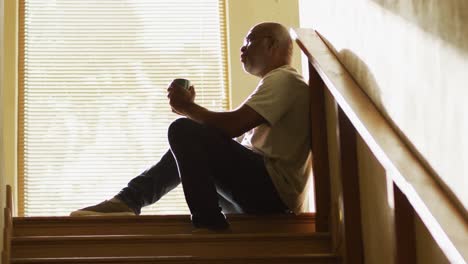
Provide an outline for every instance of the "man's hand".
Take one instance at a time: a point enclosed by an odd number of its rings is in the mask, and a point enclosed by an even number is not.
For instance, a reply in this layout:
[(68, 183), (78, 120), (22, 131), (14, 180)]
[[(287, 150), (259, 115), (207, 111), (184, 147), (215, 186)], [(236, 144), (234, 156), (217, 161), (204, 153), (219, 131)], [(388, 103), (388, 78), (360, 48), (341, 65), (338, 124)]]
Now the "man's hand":
[(188, 89), (175, 85), (172, 85), (167, 89), (168, 93), (169, 103), (173, 112), (187, 117), (197, 122), (218, 128), (223, 133), (231, 138), (239, 136), (257, 126), (268, 122), (264, 118), (253, 109), (247, 105), (243, 105), (235, 110), (232, 111), (216, 112), (211, 111), (195, 103), (194, 104), (195, 90), (193, 86)]
[(187, 116), (187, 111), (190, 106), (194, 103), (195, 95), (196, 95), (194, 86), (190, 86), (189, 89), (185, 89), (182, 87), (175, 84), (171, 84), (167, 89), (169, 102), (173, 112), (182, 115)]

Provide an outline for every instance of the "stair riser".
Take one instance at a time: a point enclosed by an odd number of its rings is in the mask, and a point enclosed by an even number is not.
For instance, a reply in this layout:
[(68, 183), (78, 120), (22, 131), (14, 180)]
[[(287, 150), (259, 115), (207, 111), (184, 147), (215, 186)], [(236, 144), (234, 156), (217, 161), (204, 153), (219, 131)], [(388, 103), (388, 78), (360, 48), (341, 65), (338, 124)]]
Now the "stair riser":
[[(15, 237), (31, 236), (61, 236), (84, 235), (141, 235), (174, 234), (189, 234), (193, 231), (193, 227), (190, 223), (169, 225), (151, 224), (143, 225), (136, 223), (116, 225), (112, 224), (92, 225), (79, 225), (33, 226), (18, 228), (15, 227), (14, 234)], [(230, 225), (232, 232), (237, 234), (248, 233), (304, 233), (309, 234), (314, 232), (314, 226), (310, 224), (304, 224), (300, 225), (296, 224), (286, 225), (280, 223), (276, 225), (265, 225), (245, 223), (240, 224), (234, 223)]]
[(280, 255), (285, 253), (292, 254), (305, 254), (310, 252), (319, 253), (328, 253), (330, 246), (328, 240), (322, 240), (306, 238), (302, 239), (298, 238), (292, 239), (263, 239), (254, 238), (250, 239), (193, 239), (189, 240), (185, 239), (164, 239), (112, 240), (87, 239), (58, 241), (39, 241), (23, 243), (16, 243), (13, 240), (13, 248), (12, 257), (30, 258), (33, 257), (46, 257), (50, 258), (61, 257), (113, 257), (136, 256), (238, 256), (269, 256)]
[[(63, 217), (47, 218), (16, 218), (14, 221), (14, 237), (31, 236), (53, 236), (76, 235), (120, 235), (143, 234), (147, 235), (154, 234), (187, 234), (191, 233), (193, 229), (188, 216), (141, 216), (137, 217), (95, 217), (67, 218)], [(235, 215), (227, 217), (231, 224), (232, 233), (311, 233), (315, 232), (314, 217), (309, 215), (293, 216), (286, 215), (280, 216), (256, 216)]]
[(228, 260), (226, 259), (198, 259), (171, 260), (167, 259), (155, 260), (100, 260), (78, 260), (76, 259), (68, 261), (59, 260), (55, 261), (42, 261), (38, 260), (18, 261), (13, 260), (12, 264), (84, 264), (152, 264), (156, 263), (161, 264), (222, 264), (296, 264), (337, 264), (342, 263), (335, 257), (303, 257), (299, 258), (281, 258), (247, 259), (249, 258)]

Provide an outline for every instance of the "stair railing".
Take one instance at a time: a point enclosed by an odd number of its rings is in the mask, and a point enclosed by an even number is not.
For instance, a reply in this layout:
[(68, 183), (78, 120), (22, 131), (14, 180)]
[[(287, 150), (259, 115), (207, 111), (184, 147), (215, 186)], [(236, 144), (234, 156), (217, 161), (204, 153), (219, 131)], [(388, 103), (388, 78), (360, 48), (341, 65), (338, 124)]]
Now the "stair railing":
[[(465, 263), (464, 259), (468, 259), (468, 221), (467, 213), (456, 198), (445, 188), (438, 178), (426, 165), (390, 123), (382, 114), (354, 80), (337, 58), (325, 39), (312, 29), (291, 29), (291, 34), (309, 60), (309, 83), (311, 91), (311, 127), (313, 162), (313, 175), (315, 182), (316, 214), (316, 231), (325, 232), (330, 231), (334, 237), (334, 245), (344, 256), (346, 263), (364, 263), (362, 230), (357, 149), (357, 140), (359, 136), (392, 181), (393, 193), (396, 258), (397, 263), (416, 263), (416, 242), (414, 221), (415, 216), (419, 217), (450, 263)], [(342, 198), (337, 200), (331, 193), (330, 157), (338, 162), (339, 180), (332, 182), (334, 187), (338, 183)], [(340, 221), (342, 230), (333, 230), (332, 221)], [(335, 137), (334, 145), (330, 147), (327, 135)], [(333, 106), (333, 113), (327, 112), (327, 103)], [(339, 154), (330, 156), (331, 147)], [(345, 244), (338, 245), (341, 236)], [(338, 214), (335, 207), (339, 207)]]

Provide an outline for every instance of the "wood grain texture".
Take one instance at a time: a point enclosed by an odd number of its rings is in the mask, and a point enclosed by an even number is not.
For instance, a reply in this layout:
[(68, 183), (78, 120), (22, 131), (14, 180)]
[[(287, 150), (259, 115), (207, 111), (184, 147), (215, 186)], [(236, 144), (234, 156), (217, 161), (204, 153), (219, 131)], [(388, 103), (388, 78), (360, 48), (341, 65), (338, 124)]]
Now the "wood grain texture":
[(360, 191), (358, 167), (356, 143), (356, 133), (354, 128), (349, 120), (342, 110), (338, 107), (338, 114), (339, 148), (341, 168), (341, 177), (344, 209), (345, 241), (345, 255), (346, 263), (351, 264), (359, 264), (364, 263), (362, 231), (361, 209), (360, 204)]
[(50, 264), (54, 263), (65, 264), (69, 263), (80, 264), (96, 264), (101, 263), (124, 264), (149, 263), (168, 264), (183, 264), (187, 263), (194, 264), (246, 264), (286, 264), (337, 264), (341, 263), (340, 258), (331, 254), (313, 254), (291, 255), (285, 255), (279, 256), (250, 257), (246, 256), (224, 257), (207, 257), (185, 256), (180, 257), (162, 256), (140, 257), (115, 257), (101, 258), (97, 257), (76, 259), (78, 258), (19, 258), (13, 260), (13, 264)]
[[(193, 230), (189, 215), (147, 215), (143, 216), (118, 216), (72, 217), (23, 217), (14, 219), (14, 237), (30, 236), (99, 235), (141, 235), (145, 234), (149, 235), (166, 234), (191, 234)], [(256, 216), (236, 214), (228, 214), (227, 217), (230, 223), (231, 233), (241, 234), (250, 233), (295, 233), (310, 234), (315, 232), (315, 215), (311, 213), (296, 215), (266, 215)]]
[[(228, 230), (216, 232), (202, 229), (193, 229), (188, 215), (120, 216), (71, 217), (14, 217), (15, 234), (12, 240), (12, 263), (141, 263), (224, 263), (228, 264), (257, 263), (336, 264), (341, 263), (340, 257), (332, 253), (329, 233), (317, 233), (314, 229), (315, 213), (305, 213), (298, 215), (289, 214), (273, 215), (256, 215), (234, 214), (227, 215), (232, 227)], [(259, 228), (253, 232), (248, 231)]]
[(395, 221), (396, 243), (396, 247), (397, 263), (402, 264), (410, 264), (417, 263), (416, 248), (416, 240), (414, 220), (414, 211), (408, 201), (404, 195), (397, 186), (394, 185), (393, 190), (394, 190), (395, 210)]
[(330, 238), (328, 234), (240, 234), (219, 233), (215, 234), (188, 234), (160, 235), (90, 236), (30, 237), (12, 238), (12, 258), (71, 257), (114, 257), (137, 256), (200, 256), (209, 257), (256, 256), (270, 256), (281, 255), (285, 253), (292, 254), (323, 253), (330, 253)]
[(422, 220), (437, 243), (443, 250), (445, 255), (454, 263), (463, 263), (468, 257), (468, 214), (466, 210), (461, 210), (435, 179), (436, 175), (431, 175), (429, 171), (399, 136), (358, 85), (314, 30), (306, 29), (295, 29), (292, 34), (297, 36), (297, 42), (326, 85), (336, 101), (375, 156), (407, 199), (417, 214)]
[(328, 151), (325, 104), (325, 97), (324, 92), (326, 88), (320, 77), (313, 67), (309, 66), (310, 105), (311, 127), (311, 132), (312, 166), (314, 180), (316, 211), (316, 230), (319, 232), (327, 232), (329, 231), (331, 203), (330, 202), (331, 198), (330, 193), (330, 175), (329, 168)]

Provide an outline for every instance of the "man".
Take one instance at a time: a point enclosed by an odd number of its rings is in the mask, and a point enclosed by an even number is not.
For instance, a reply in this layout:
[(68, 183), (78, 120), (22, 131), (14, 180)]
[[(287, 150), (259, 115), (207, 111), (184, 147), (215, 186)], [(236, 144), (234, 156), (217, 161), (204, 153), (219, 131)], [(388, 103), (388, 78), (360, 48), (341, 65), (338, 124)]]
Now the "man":
[[(307, 85), (299, 74), (290, 66), (292, 54), (293, 44), (287, 29), (279, 23), (262, 23), (253, 27), (249, 32), (241, 49), (241, 61), (245, 71), (261, 79), (255, 90), (240, 107), (233, 111), (221, 112), (212, 112), (195, 103), (195, 91), (193, 85), (188, 90), (173, 84), (168, 88), (169, 103), (174, 113), (187, 117), (175, 120), (168, 129), (168, 137), (170, 148), (157, 164), (130, 181), (127, 187), (110, 200), (73, 212), (71, 216), (88, 215), (132, 215), (139, 214), (142, 207), (156, 202), (167, 193), (181, 183), (190, 212), (193, 225), (197, 228), (226, 229), (229, 225), (223, 213), (230, 212), (259, 214), (274, 213), (299, 212), (303, 210), (309, 171), (310, 150), (309, 125), (309, 90)], [(244, 135), (241, 143), (232, 139)]]

